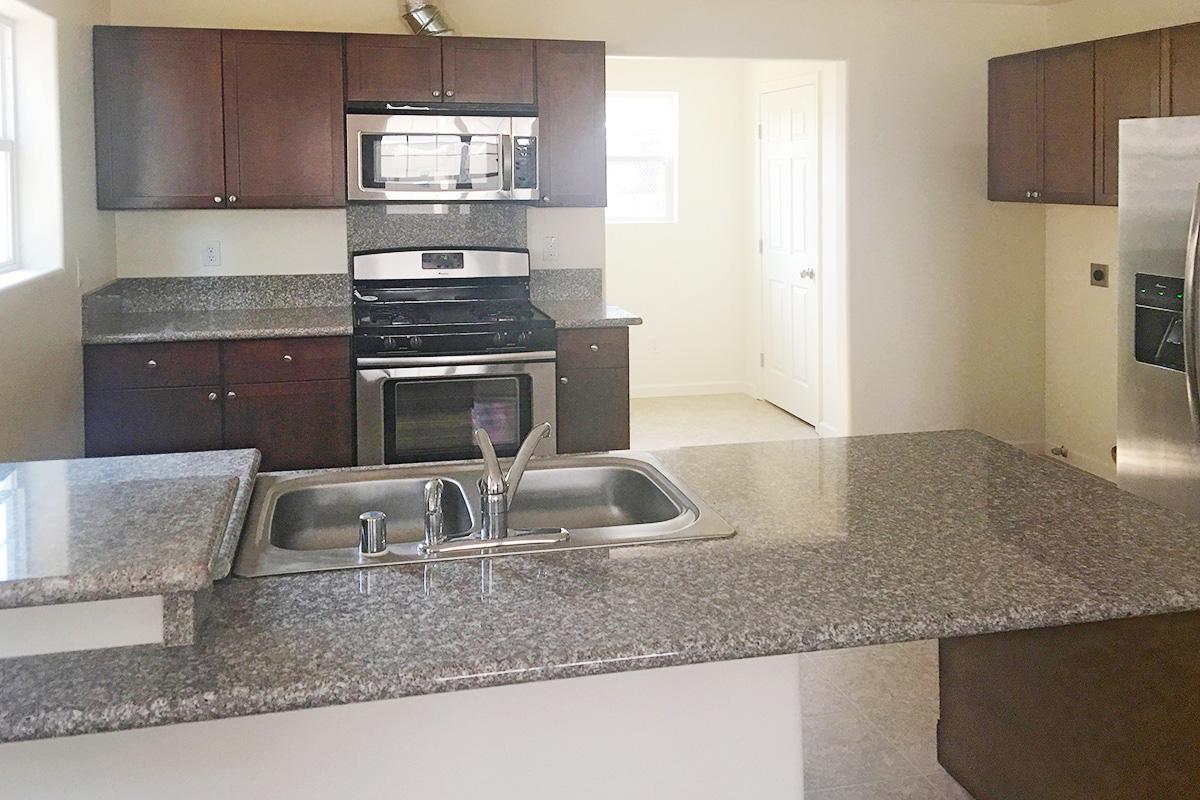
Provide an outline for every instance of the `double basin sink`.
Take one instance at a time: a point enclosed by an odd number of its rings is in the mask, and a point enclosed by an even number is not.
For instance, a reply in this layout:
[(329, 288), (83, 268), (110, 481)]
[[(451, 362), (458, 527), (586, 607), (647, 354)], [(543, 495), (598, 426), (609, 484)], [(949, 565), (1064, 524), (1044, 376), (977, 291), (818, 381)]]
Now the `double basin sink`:
[[(477, 462), (362, 468), (324, 472), (267, 474), (258, 478), (233, 574), (248, 577), (543, 552), (725, 537), (734, 535), (733, 528), (648, 454), (628, 453), (617, 455), (551, 457), (530, 462), (509, 511), (509, 526), (515, 529), (564, 528), (569, 538), (559, 542), (523, 545), (494, 552), (470, 550), (424, 556), (418, 546), (424, 537), (424, 491), (426, 482), (436, 477), (443, 480), (442, 510), (445, 532), (452, 537), (478, 528), (481, 502), (477, 482), (483, 467)], [(387, 513), (388, 548), (385, 554), (365, 556), (358, 551), (358, 516), (367, 510)]]

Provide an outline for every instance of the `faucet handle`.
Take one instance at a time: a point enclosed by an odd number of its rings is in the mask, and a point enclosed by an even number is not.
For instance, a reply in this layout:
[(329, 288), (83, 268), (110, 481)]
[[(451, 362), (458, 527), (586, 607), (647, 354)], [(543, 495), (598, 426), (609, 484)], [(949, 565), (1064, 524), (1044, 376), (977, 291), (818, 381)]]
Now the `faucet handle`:
[(445, 541), (444, 524), (443, 497), (444, 484), (440, 477), (426, 482), (424, 489), (425, 512), (424, 519), (424, 542), (427, 546)]
[(550, 422), (544, 422), (532, 428), (532, 429), (522, 444), (511, 465), (505, 479), (506, 491), (511, 503), (528, 464), (540, 442), (551, 434), (552, 428)]
[(485, 467), (485, 473), (481, 481), (481, 488), (484, 494), (493, 495), (503, 494), (507, 492), (507, 481), (500, 466), (499, 461), (489, 435), (485, 429), (479, 428), (475, 430), (474, 437), (481, 451)]

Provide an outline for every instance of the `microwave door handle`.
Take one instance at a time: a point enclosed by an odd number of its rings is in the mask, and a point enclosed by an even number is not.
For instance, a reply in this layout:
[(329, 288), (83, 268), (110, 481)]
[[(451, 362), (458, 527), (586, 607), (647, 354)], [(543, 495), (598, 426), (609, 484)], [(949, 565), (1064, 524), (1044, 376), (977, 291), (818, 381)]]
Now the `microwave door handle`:
[(502, 191), (511, 196), (514, 181), (513, 172), (513, 167), (515, 159), (514, 148), (514, 137), (505, 133), (501, 136), (500, 159), (500, 166), (502, 181)]
[(1200, 308), (1200, 299), (1196, 296), (1200, 288), (1200, 225), (1200, 186), (1198, 186), (1190, 224), (1184, 280), (1185, 280), (1183, 323), (1184, 327), (1184, 348), (1185, 370), (1188, 395), (1188, 402), (1194, 435), (1200, 438), (1200, 381), (1197, 362), (1198, 348), (1197, 336), (1200, 331), (1196, 314)]

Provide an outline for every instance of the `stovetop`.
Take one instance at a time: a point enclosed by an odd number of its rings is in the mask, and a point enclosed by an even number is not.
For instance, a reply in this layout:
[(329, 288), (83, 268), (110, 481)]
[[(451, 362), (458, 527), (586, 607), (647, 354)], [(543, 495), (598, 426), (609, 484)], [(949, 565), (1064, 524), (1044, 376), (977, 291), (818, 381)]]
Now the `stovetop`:
[(482, 300), (442, 302), (402, 301), (355, 303), (355, 324), (357, 328), (401, 328), (417, 326), (425, 327), (430, 326), (437, 327), (490, 326), (520, 323), (536, 326), (553, 325), (553, 321), (527, 301), (513, 300)]

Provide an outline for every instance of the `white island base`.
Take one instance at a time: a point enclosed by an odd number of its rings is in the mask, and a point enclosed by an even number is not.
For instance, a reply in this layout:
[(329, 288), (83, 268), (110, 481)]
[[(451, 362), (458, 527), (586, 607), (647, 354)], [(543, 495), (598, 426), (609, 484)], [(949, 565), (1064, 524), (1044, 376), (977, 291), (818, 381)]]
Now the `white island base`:
[(388, 798), (517, 800), (647, 798), (658, 800), (704, 800), (708, 798), (803, 798), (799, 656), (792, 655), (608, 674), (142, 729), (0, 745), (3, 796), (29, 800), (49, 798), (210, 800), (215, 797), (262, 798)]

